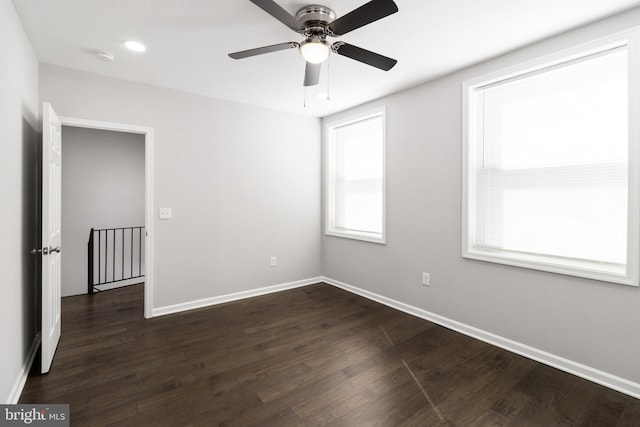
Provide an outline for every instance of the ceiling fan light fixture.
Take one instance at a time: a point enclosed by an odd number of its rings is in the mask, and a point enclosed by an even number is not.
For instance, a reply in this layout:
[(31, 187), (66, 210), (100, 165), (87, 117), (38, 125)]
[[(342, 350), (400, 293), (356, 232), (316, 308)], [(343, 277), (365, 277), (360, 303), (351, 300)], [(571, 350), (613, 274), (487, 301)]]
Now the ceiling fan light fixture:
[(308, 40), (301, 43), (299, 48), (302, 57), (308, 62), (312, 64), (319, 64), (325, 61), (328, 57), (330, 53), (330, 46), (326, 41), (322, 40)]

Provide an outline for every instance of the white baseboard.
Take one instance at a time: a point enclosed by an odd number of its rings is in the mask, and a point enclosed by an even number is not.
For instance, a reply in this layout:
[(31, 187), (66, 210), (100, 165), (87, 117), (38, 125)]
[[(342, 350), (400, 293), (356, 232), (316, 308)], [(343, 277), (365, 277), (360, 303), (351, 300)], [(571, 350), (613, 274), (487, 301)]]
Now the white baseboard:
[(319, 283), (323, 281), (323, 277), (317, 277), (271, 286), (245, 291), (213, 297), (167, 306), (152, 309), (153, 317), (176, 313), (188, 310), (210, 306), (257, 296), (268, 294)]
[(94, 288), (98, 291), (105, 291), (137, 284), (144, 283), (144, 277), (137, 278), (131, 279), (122, 280), (122, 281), (99, 285), (94, 285)]
[(26, 358), (16, 380), (8, 398), (7, 404), (17, 404), (27, 380), (30, 371), (35, 357), (39, 349), (41, 336), (40, 336), (39, 332), (34, 338)]
[(461, 333), (539, 362), (588, 380), (636, 398), (640, 400), (640, 384), (579, 363), (506, 338), (427, 311), (392, 299), (327, 277), (323, 277), (321, 281), (412, 315), (432, 322)]

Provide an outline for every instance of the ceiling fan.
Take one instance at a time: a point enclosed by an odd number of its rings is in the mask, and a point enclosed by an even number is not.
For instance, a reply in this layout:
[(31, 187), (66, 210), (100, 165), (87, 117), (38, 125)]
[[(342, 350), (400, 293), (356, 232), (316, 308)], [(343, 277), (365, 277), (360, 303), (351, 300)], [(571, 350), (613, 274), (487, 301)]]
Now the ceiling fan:
[(337, 19), (335, 12), (326, 6), (318, 5), (311, 5), (302, 8), (293, 16), (272, 0), (249, 0), (253, 3), (294, 31), (304, 36), (305, 40), (301, 42), (289, 42), (272, 45), (231, 53), (228, 55), (234, 59), (241, 59), (258, 55), (294, 48), (299, 48), (300, 52), (306, 63), (304, 82), (304, 86), (312, 86), (318, 84), (320, 75), (321, 65), (328, 57), (331, 52), (356, 60), (385, 71), (389, 70), (398, 62), (396, 60), (338, 40), (330, 45), (326, 38), (340, 36), (397, 12), (398, 8), (393, 0), (372, 0)]

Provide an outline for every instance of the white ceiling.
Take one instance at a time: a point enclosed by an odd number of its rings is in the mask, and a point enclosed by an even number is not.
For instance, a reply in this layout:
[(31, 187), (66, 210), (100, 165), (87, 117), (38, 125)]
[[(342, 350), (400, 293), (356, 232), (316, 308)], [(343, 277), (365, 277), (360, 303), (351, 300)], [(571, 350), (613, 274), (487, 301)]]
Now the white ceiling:
[[(238, 60), (231, 60), (226, 53), (279, 43), (302, 40), (300, 36), (247, 0), (12, 0), (37, 55), (42, 62), (193, 93), (301, 114), (321, 117), (412, 86), (544, 38), (639, 5), (639, 0), (396, 0), (399, 12), (337, 39), (395, 58), (399, 62), (391, 71), (385, 72), (338, 55), (331, 55), (329, 74), (324, 67), (320, 85), (306, 89), (306, 106), (303, 85), (304, 61), (294, 49)], [(341, 16), (363, 4), (366, 0), (318, 0)], [(144, 42), (148, 49), (144, 54), (135, 54), (126, 50), (121, 44), (126, 38)], [(310, 2), (296, 0), (275, 0), (292, 14)], [(111, 63), (100, 61), (93, 54), (98, 49), (115, 54), (115, 61)], [(315, 93), (326, 90), (330, 84), (330, 101), (317, 99)]]

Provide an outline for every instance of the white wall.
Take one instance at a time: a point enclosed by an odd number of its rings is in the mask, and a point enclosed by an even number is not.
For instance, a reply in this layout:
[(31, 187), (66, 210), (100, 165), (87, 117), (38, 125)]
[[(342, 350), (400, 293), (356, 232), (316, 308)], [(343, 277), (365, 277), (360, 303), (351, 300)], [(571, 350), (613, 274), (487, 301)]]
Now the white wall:
[[(62, 261), (62, 296), (87, 293), (87, 242), (91, 228), (108, 228), (144, 225), (144, 202), (145, 140), (144, 135), (66, 126), (62, 128), (62, 160), (63, 164), (62, 183), (62, 245), (64, 249)], [(120, 278), (120, 273), (116, 271), (116, 276)]]
[(38, 329), (37, 320), (36, 257), (30, 255), (29, 250), (38, 244), (36, 187), (38, 167), (37, 157), (38, 137), (38, 63), (15, 12), (12, 2), (3, 0), (0, 4), (0, 112), (2, 135), (2, 165), (0, 169), (0, 261), (0, 340), (2, 347), (0, 354), (0, 402), (7, 403), (16, 399), (21, 375), (28, 353)]
[[(640, 22), (640, 9), (566, 34), (408, 90), (328, 118), (332, 119), (383, 105), (387, 108), (387, 246), (323, 236), (324, 274), (331, 278), (466, 324), (635, 382), (640, 384), (640, 289), (619, 285), (465, 259), (461, 258), (462, 81), (528, 60), (636, 25)], [(431, 288), (421, 286), (421, 272), (431, 272)]]
[[(40, 100), (50, 102), (58, 114), (64, 116), (153, 127), (155, 157), (153, 163), (155, 186), (154, 202), (156, 208), (169, 207), (173, 208), (173, 219), (159, 221), (155, 212), (155, 232), (154, 307), (156, 308), (315, 277), (321, 275), (320, 234), (320, 120), (123, 81), (41, 64), (40, 71)], [(269, 268), (269, 256), (278, 256), (278, 267)]]

